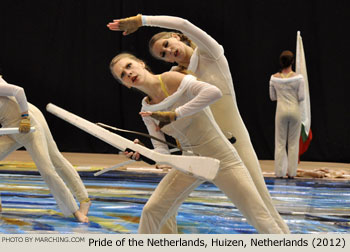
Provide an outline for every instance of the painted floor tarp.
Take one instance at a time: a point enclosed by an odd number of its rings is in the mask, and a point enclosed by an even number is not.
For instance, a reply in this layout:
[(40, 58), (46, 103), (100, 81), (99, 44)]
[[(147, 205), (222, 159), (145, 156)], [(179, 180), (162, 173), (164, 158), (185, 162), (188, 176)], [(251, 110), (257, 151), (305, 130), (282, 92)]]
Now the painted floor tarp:
[[(67, 218), (61, 214), (48, 188), (37, 172), (24, 169), (7, 169), (3, 163), (0, 172), (0, 188), (3, 211), (0, 215), (0, 233), (7, 234), (40, 233), (96, 233), (100, 234), (109, 233), (137, 233), (138, 223), (144, 205), (161, 179), (165, 175), (153, 173), (142, 173), (115, 171), (107, 173), (99, 177), (94, 177), (92, 172), (80, 172), (81, 176), (93, 203), (88, 216), (91, 223), (85, 224), (77, 222), (73, 217)], [(322, 179), (304, 180), (298, 179), (293, 180), (266, 178), (266, 182), (276, 207), (294, 234), (319, 233), (350, 233), (350, 181), (329, 181)], [(217, 187), (210, 183), (204, 183), (195, 190), (179, 209), (177, 218), (179, 233), (192, 234), (235, 234), (256, 233), (255, 229), (249, 225), (243, 216)]]

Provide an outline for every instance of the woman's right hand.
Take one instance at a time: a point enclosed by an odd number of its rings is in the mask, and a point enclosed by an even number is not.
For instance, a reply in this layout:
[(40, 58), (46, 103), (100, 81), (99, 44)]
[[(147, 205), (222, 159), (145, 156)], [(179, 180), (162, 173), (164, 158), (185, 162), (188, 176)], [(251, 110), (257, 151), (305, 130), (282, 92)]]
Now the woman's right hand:
[[(129, 158), (134, 160), (138, 160), (140, 159), (140, 155), (139, 152), (135, 151), (137, 152), (129, 151), (124, 151), (124, 155), (125, 155)], [(141, 145), (143, 144), (137, 139), (136, 140), (135, 138), (134, 143), (138, 144), (142, 144)]]
[(136, 16), (130, 17), (128, 18), (113, 20), (113, 22), (110, 22), (107, 26), (110, 30), (117, 31), (124, 31), (123, 34), (124, 35), (128, 35), (138, 30), (138, 28), (142, 26), (142, 16), (143, 15), (139, 14)]
[(173, 111), (158, 111), (154, 112), (148, 111), (143, 111), (139, 113), (142, 117), (152, 116), (151, 117), (159, 121), (159, 125), (158, 126), (160, 129), (166, 125), (171, 123), (171, 122), (175, 121), (178, 115)]

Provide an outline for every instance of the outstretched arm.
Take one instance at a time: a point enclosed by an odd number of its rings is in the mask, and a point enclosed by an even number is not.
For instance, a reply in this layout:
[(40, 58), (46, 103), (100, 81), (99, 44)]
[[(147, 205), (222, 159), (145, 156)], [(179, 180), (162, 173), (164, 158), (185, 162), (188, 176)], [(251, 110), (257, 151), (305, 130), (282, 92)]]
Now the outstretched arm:
[(222, 55), (223, 49), (221, 45), (214, 39), (205, 32), (185, 19), (177, 17), (171, 16), (154, 16), (140, 15), (124, 19), (115, 20), (107, 25), (111, 30), (118, 31), (124, 31), (123, 35), (127, 35), (137, 30), (141, 26), (151, 26), (172, 29), (180, 31), (192, 40), (197, 46), (199, 50), (213, 57), (213, 58), (217, 58)]
[(9, 84), (1, 77), (0, 78), (0, 96), (14, 96), (18, 103), (20, 107), (21, 113), (28, 113), (28, 105), (25, 93), (23, 88), (15, 85)]
[(0, 96), (14, 96), (18, 103), (20, 108), (21, 114), (21, 121), (19, 127), (19, 131), (23, 133), (28, 133), (30, 130), (30, 121), (28, 111), (28, 105), (24, 90), (23, 88), (15, 85), (9, 84), (0, 76)]
[(190, 116), (202, 110), (222, 97), (221, 91), (216, 87), (212, 85), (198, 80), (193, 76), (187, 74), (182, 81), (180, 88), (185, 90), (184, 95), (188, 97), (189, 101), (183, 105), (176, 108), (175, 111), (163, 111), (149, 112), (149, 111), (139, 113), (144, 117), (150, 116), (161, 122), (159, 125), (161, 127), (166, 125), (177, 119), (184, 117)]
[(186, 90), (186, 94), (190, 99), (190, 101), (179, 107), (175, 109), (176, 115), (177, 113), (177, 118), (180, 118), (192, 115), (202, 110), (206, 107), (210, 105), (222, 97), (222, 92), (215, 86), (208, 83), (197, 80), (196, 78), (188, 74), (183, 81), (185, 82), (187, 91)]

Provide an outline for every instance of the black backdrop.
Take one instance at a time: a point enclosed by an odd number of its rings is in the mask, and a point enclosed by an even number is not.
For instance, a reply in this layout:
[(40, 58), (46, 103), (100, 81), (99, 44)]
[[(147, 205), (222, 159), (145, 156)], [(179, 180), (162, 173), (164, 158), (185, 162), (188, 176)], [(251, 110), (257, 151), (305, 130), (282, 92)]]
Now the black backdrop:
[[(45, 107), (47, 103), (51, 102), (85, 118), (93, 122), (99, 121), (119, 127), (147, 132), (138, 113), (142, 96), (123, 87), (114, 80), (109, 72), (108, 66), (112, 57), (122, 51), (129, 51), (144, 59), (156, 73), (170, 69), (168, 65), (154, 59), (149, 55), (147, 46), (149, 38), (161, 29), (155, 28), (141, 28), (137, 33), (124, 37), (118, 32), (110, 32), (105, 25), (115, 18), (125, 17), (141, 13), (147, 15), (171, 15), (183, 17), (203, 29), (223, 45), (232, 73), (237, 100), (241, 114), (248, 129), (259, 159), (273, 159), (275, 103), (269, 100), (268, 83), (270, 75), (278, 70), (278, 56), (282, 50), (289, 49), (295, 52), (297, 31), (301, 30), (307, 63), (311, 101), (313, 140), (309, 150), (301, 159), (312, 161), (350, 162), (349, 109), (350, 105), (349, 92), (349, 17), (350, 9), (346, 0), (315, 1), (293, 0), (264, 1), (242, 0), (237, 1), (221, 0), (210, 1), (196, 0), (161, 1), (155, 0), (140, 1), (129, 0), (0, 0), (0, 64), (3, 69), (4, 77), (8, 82), (24, 87), (29, 101), (39, 107), (46, 117), (58, 146), (62, 151), (108, 153), (115, 153), (117, 150), (46, 112)], [(123, 135), (131, 139), (135, 136)]]

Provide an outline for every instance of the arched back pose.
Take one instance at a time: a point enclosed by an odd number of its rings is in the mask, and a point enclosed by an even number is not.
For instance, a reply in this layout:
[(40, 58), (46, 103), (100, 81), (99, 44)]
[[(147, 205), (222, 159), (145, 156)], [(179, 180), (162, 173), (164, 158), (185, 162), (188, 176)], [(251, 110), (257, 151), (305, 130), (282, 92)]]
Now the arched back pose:
[[(111, 62), (110, 67), (113, 75), (127, 87), (134, 87), (148, 95), (143, 99), (141, 114), (150, 134), (165, 140), (164, 133), (176, 138), (180, 143), (183, 149), (190, 150), (199, 155), (220, 159), (220, 168), (218, 174), (213, 183), (219, 187), (243, 214), (251, 225), (257, 229), (259, 233), (282, 233), (282, 231), (271, 216), (260, 196), (253, 182), (249, 173), (234, 148), (220, 130), (207, 107), (221, 97), (221, 91), (214, 86), (197, 80), (191, 75), (184, 75), (174, 71), (156, 75), (148, 71), (144, 62), (132, 55), (124, 53), (116, 56)], [(160, 233), (165, 225), (169, 226), (167, 232), (177, 233), (176, 225), (170, 225), (169, 221), (182, 203), (194, 189), (204, 181), (173, 169), (164, 177), (144, 207), (140, 222), (139, 233)], [(151, 140), (157, 152), (169, 153), (168, 147), (164, 144)]]
[[(283, 51), (280, 56), (281, 71), (271, 76), (269, 88), (271, 101), (277, 101), (275, 125), (275, 175), (278, 177), (282, 177), (288, 175), (289, 178), (293, 178), (296, 176), (297, 170), (299, 147), (299, 140), (301, 128), (301, 118), (299, 104), (304, 98), (304, 80), (301, 74), (298, 75), (292, 71), (292, 65), (294, 62), (294, 54), (290, 51)], [(288, 144), (288, 155), (286, 148)]]
[[(23, 88), (9, 84), (0, 76), (0, 124), (4, 127), (19, 127), (22, 133), (9, 135), (0, 136), (0, 160), (4, 159), (9, 154), (23, 146), (29, 152), (41, 175), (48, 186), (56, 201), (59, 207), (65, 216), (74, 215), (77, 220), (81, 222), (88, 222), (87, 214), (91, 203), (88, 197), (88, 194), (77, 172), (74, 168), (63, 156), (59, 151), (49, 129), (46, 121), (40, 110), (33, 105), (27, 102)], [(72, 194), (73, 193), (80, 202), (80, 209), (78, 206)], [(29, 131), (31, 125), (35, 127), (35, 131), (30, 133), (25, 133)]]
[(238, 140), (234, 145), (238, 153), (248, 170), (259, 192), (269, 211), (284, 233), (289, 233), (288, 227), (275, 208), (266, 186), (259, 162), (249, 137), (249, 134), (242, 120), (237, 106), (233, 83), (228, 63), (221, 45), (205, 32), (186, 20), (178, 17), (162, 16), (152, 16), (138, 15), (138, 16), (117, 20), (107, 25), (111, 30), (124, 31), (124, 35), (134, 32), (141, 26), (154, 26), (178, 30), (183, 34), (172, 32), (165, 32), (154, 35), (149, 44), (151, 53), (156, 57), (169, 62), (176, 62), (179, 69), (186, 69), (195, 74), (199, 79), (214, 85), (220, 89), (222, 93), (222, 97), (215, 103), (209, 106), (217, 123), (225, 136), (229, 139), (233, 136)]

